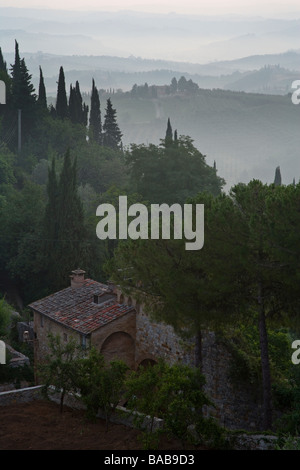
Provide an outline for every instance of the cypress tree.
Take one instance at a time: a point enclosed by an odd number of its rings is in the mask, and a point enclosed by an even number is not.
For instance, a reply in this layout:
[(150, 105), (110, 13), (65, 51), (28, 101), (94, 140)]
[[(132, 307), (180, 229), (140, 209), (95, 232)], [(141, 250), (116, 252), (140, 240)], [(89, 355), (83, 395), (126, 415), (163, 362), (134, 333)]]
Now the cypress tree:
[(43, 227), (44, 237), (44, 264), (49, 292), (55, 287), (56, 277), (56, 266), (57, 258), (56, 254), (58, 237), (58, 222), (57, 218), (58, 196), (58, 184), (55, 165), (55, 159), (53, 158), (51, 166), (48, 170), (47, 195), (48, 199), (45, 210), (45, 214)]
[(117, 123), (116, 118), (116, 110), (112, 106), (110, 98), (107, 101), (107, 105), (105, 119), (103, 127), (104, 133), (104, 137), (103, 144), (108, 147), (115, 149), (121, 149), (121, 142), (122, 134)]
[(70, 120), (74, 123), (78, 124), (87, 125), (87, 121), (88, 107), (83, 103), (82, 96), (80, 90), (79, 82), (77, 80), (74, 88), (70, 84), (69, 107), (69, 114)]
[(45, 238), (47, 241), (47, 252), (50, 256), (54, 251), (55, 245), (58, 235), (58, 223), (56, 214), (57, 210), (58, 200), (58, 183), (56, 173), (55, 163), (55, 159), (53, 157), (52, 161), (51, 168), (48, 169), (48, 174), (47, 191), (48, 201), (46, 205), (45, 212), (45, 219), (44, 226)]
[[(9, 74), (8, 75), (7, 65), (3, 58), (1, 47), (0, 48), (0, 80), (4, 82), (5, 83), (6, 93), (6, 103), (8, 103), (8, 96), (9, 96), (11, 80)], [(2, 116), (5, 114), (5, 110), (3, 106), (0, 106), (0, 116)]]
[(168, 118), (166, 134), (165, 139), (165, 144), (166, 146), (172, 144), (173, 140), (173, 133), (170, 121), (170, 118)]
[(45, 110), (46, 108), (47, 110), (47, 103), (46, 92), (43, 75), (41, 67), (39, 67), (40, 72), (39, 89), (38, 98), (38, 102), (41, 108)]
[(275, 171), (275, 175), (274, 182), (275, 186), (280, 186), (281, 184), (281, 176), (280, 167), (278, 166)]
[(64, 163), (60, 177), (58, 188), (58, 214), (59, 236), (59, 243), (60, 249), (58, 253), (58, 261), (60, 264), (60, 271), (57, 279), (61, 286), (65, 284), (71, 270), (76, 266), (83, 266), (83, 251), (82, 247), (85, 241), (86, 234), (84, 224), (84, 216), (83, 207), (77, 191), (77, 171), (76, 160), (72, 163), (70, 153), (68, 150), (64, 159)]
[(102, 129), (101, 116), (100, 103), (99, 94), (93, 78), (92, 85), (91, 102), (90, 121), (89, 119), (90, 132), (90, 138), (99, 144), (103, 143), (102, 142)]
[(65, 79), (63, 67), (61, 66), (60, 68), (58, 84), (57, 92), (56, 107), (56, 113), (59, 118), (63, 119), (67, 118), (69, 114), (67, 96), (66, 94)]
[(69, 105), (68, 103), (69, 109), (69, 116), (70, 120), (74, 123), (78, 122), (78, 114), (75, 92), (75, 87), (74, 89), (71, 83), (70, 87), (69, 100)]
[(64, 158), (63, 167), (58, 181), (57, 182), (54, 162), (52, 162), (52, 166), (48, 176), (48, 202), (45, 214), (45, 229), (46, 249), (48, 264), (48, 284), (52, 291), (60, 289), (66, 286), (70, 271), (79, 266), (84, 264), (85, 258), (85, 250), (84, 246), (86, 237), (84, 222), (84, 214), (82, 204), (77, 191), (77, 174), (76, 161), (72, 162), (70, 152), (67, 151)]
[(83, 102), (79, 83), (80, 82), (76, 81), (75, 88), (75, 94), (77, 106), (78, 118), (78, 122), (86, 126), (87, 124), (88, 110), (89, 110), (88, 106), (84, 103)]
[(0, 72), (5, 72), (6, 74), (8, 73), (7, 69), (7, 65), (5, 61), (4, 60), (1, 47), (0, 48)]

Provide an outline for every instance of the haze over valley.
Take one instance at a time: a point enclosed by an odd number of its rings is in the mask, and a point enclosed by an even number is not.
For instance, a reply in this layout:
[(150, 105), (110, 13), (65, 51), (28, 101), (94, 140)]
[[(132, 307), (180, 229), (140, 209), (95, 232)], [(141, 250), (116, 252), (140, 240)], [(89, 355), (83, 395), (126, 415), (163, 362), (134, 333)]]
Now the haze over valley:
[[(218, 172), (227, 182), (226, 188), (240, 181), (247, 182), (255, 177), (267, 183), (273, 181), (276, 166), (280, 166), (284, 184), (300, 179), (299, 148), (299, 107), (291, 103), (292, 84), (300, 78), (300, 13), (291, 11), (281, 16), (241, 15), (162, 13), (129, 10), (109, 11), (81, 11), (17, 8), (0, 8), (0, 45), (7, 64), (13, 64), (15, 40), (19, 43), (21, 57), (25, 58), (34, 86), (38, 89), (40, 65), (43, 72), (49, 104), (55, 101), (59, 68), (64, 67), (67, 89), (78, 80), (87, 105), (89, 101), (93, 78), (99, 90), (103, 115), (106, 97), (111, 96), (118, 118), (125, 146), (131, 143), (158, 143), (165, 135), (167, 119), (171, 119), (172, 129), (183, 135), (189, 135), (210, 164), (216, 161)], [(197, 94), (160, 94), (156, 96), (132, 96), (132, 86), (169, 86), (174, 76), (178, 81), (182, 76), (196, 84), (198, 88)]]

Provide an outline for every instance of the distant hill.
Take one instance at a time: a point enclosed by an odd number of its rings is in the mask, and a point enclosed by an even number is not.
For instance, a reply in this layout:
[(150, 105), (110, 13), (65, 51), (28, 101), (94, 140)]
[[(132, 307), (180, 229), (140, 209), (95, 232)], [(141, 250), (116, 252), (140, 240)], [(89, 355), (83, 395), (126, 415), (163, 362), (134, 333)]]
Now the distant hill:
[[(38, 89), (39, 66), (42, 65), (49, 102), (55, 100), (59, 68), (62, 64), (65, 71), (67, 92), (71, 83), (79, 81), (82, 92), (91, 92), (92, 77), (101, 91), (101, 107), (103, 116), (107, 97), (111, 95), (113, 104), (117, 111), (118, 122), (124, 135), (123, 140), (124, 146), (133, 143), (153, 143), (158, 144), (165, 135), (168, 116), (170, 117), (173, 130), (177, 129), (178, 134), (191, 136), (201, 152), (207, 155), (207, 161), (211, 164), (216, 161), (219, 174), (227, 181), (227, 189), (239, 181), (247, 182), (254, 177), (266, 182), (273, 182), (275, 168), (280, 165), (283, 183), (287, 184), (300, 178), (299, 138), (300, 106), (293, 105), (288, 94), (293, 81), (300, 78), (300, 51), (290, 51), (282, 54), (270, 55), (255, 55), (237, 60), (210, 63), (206, 65), (145, 59), (134, 57), (67, 55), (24, 52), (20, 43), (20, 52), (31, 74), (34, 85)], [(130, 92), (134, 84), (168, 85), (174, 76), (178, 79), (183, 75), (199, 85), (200, 89), (196, 95), (180, 94), (160, 97), (153, 99), (133, 98)], [(14, 53), (4, 53), (4, 58), (8, 64), (13, 63)], [(89, 105), (89, 96), (85, 95), (86, 101)], [(116, 92), (120, 87), (124, 92)]]
[[(122, 57), (133, 55), (150, 59), (156, 58), (205, 64), (209, 62), (237, 59), (256, 54), (278, 54), (297, 47), (300, 27), (299, 10), (292, 18), (272, 18), (272, 9), (268, 17), (254, 16), (219, 15), (216, 10), (216, 15), (203, 15), (171, 13), (152, 13), (124, 10), (114, 11), (91, 11), (87, 2), (86, 11), (69, 11), (39, 8), (37, 9), (0, 7), (0, 43), (4, 52), (12, 51), (14, 38), (19, 41), (23, 51), (32, 52), (43, 51), (47, 53), (69, 55), (106, 55)], [(281, 63), (282, 68), (287, 66)]]
[(292, 71), (300, 71), (300, 49), (296, 50), (291, 50), (283, 53), (277, 54), (271, 54), (253, 55), (235, 60), (220, 61), (217, 63), (219, 67), (223, 67), (227, 69), (245, 71), (259, 69), (267, 65), (273, 66), (277, 65), (283, 68), (288, 69)]
[[(182, 95), (166, 96), (155, 99), (132, 98), (130, 93), (110, 95), (114, 106), (117, 110), (118, 122), (124, 135), (123, 140), (125, 145), (132, 143), (158, 144), (165, 135), (168, 117), (170, 117), (173, 132), (176, 128), (179, 135), (188, 135), (193, 138), (198, 149), (207, 156), (208, 163), (212, 164), (216, 161), (218, 172), (227, 182), (227, 189), (237, 182), (247, 182), (253, 178), (257, 178), (269, 183), (273, 182), (276, 167), (280, 166), (284, 185), (300, 179), (300, 141), (299, 137), (300, 119), (300, 107), (292, 104), (290, 96), (279, 96), (217, 90), (202, 90), (196, 95)], [(101, 95), (101, 101), (103, 110), (108, 95)]]
[[(174, 76), (178, 79), (183, 75), (197, 83), (201, 88), (212, 89), (217, 88), (235, 91), (258, 92), (273, 94), (285, 94), (290, 91), (290, 86), (294, 80), (299, 79), (300, 73), (300, 51), (291, 51), (281, 54), (244, 57), (238, 60), (209, 63), (204, 65), (185, 62), (180, 62), (144, 59), (131, 56), (126, 58), (111, 56), (97, 56), (65, 55), (46, 54), (41, 52), (35, 53), (21, 52), (21, 54), (25, 59), (32, 76), (33, 83), (38, 89), (39, 71), (39, 66), (42, 67), (48, 94), (56, 95), (59, 67), (63, 65), (68, 84), (79, 81), (82, 90), (88, 92), (91, 88), (92, 78), (94, 78), (99, 88), (108, 89), (112, 88), (117, 89), (130, 90), (135, 83), (139, 85), (146, 83), (160, 85), (169, 84)], [(8, 64), (13, 63), (14, 53), (3, 53)]]

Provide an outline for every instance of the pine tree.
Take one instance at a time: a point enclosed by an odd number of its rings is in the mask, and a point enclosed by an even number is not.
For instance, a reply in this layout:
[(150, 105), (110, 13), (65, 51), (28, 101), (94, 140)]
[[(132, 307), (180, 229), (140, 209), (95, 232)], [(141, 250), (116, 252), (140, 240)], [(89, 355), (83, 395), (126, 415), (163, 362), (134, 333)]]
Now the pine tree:
[(280, 186), (282, 181), (281, 176), (280, 167), (278, 166), (275, 171), (274, 185), (276, 186)]
[(121, 142), (122, 134), (117, 123), (116, 118), (116, 110), (112, 106), (110, 98), (107, 101), (107, 105), (105, 119), (103, 127), (104, 132), (103, 139), (103, 145), (115, 149), (121, 149)]
[(90, 138), (99, 144), (103, 143), (102, 142), (102, 129), (101, 116), (100, 103), (99, 94), (93, 78), (92, 84), (91, 103), (90, 119), (89, 123), (90, 127)]
[(7, 114), (5, 120), (9, 126), (13, 121), (16, 123), (14, 136), (11, 139), (11, 147), (15, 150), (17, 143), (17, 123), (19, 109), (21, 112), (21, 141), (23, 142), (27, 140), (35, 126), (37, 118), (36, 96), (33, 84), (31, 82), (31, 76), (28, 71), (24, 58), (20, 60), (19, 47), (17, 41), (15, 43), (15, 61), (11, 68), (11, 87), (9, 95), (8, 93)]
[(46, 92), (43, 75), (41, 67), (39, 67), (40, 73), (39, 89), (38, 98), (38, 102), (41, 108), (45, 110), (46, 108), (47, 110), (47, 103)]
[(36, 101), (36, 96), (34, 93), (34, 87), (31, 81), (32, 76), (29, 74), (24, 58), (20, 60), (19, 47), (16, 40), (15, 47), (15, 62), (11, 69), (12, 75), (12, 104), (15, 109), (20, 109), (24, 111), (30, 112), (32, 111)]
[(15, 41), (15, 60), (13, 65), (11, 65), (12, 86), (11, 88), (12, 102), (14, 102), (16, 98), (19, 94), (20, 80), (20, 71), (21, 63), (19, 51), (19, 46), (17, 41)]
[(58, 118), (64, 119), (68, 117), (69, 115), (67, 96), (66, 94), (65, 79), (63, 67), (61, 66), (60, 68), (58, 84), (57, 92), (56, 107), (56, 113)]

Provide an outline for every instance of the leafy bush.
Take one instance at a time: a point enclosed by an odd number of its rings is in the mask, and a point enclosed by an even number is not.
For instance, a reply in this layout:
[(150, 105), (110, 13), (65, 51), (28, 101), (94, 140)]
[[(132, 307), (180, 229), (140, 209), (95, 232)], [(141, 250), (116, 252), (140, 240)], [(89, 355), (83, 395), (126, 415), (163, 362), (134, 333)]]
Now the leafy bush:
[[(203, 391), (204, 377), (197, 368), (193, 368), (180, 364), (170, 366), (161, 360), (158, 364), (147, 368), (141, 368), (137, 371), (132, 371), (125, 383), (128, 400), (128, 406), (131, 410), (139, 412), (150, 417), (150, 426), (146, 428), (143, 417), (139, 413), (135, 415), (136, 423), (141, 427), (145, 448), (151, 448), (158, 445), (160, 434), (164, 432), (170, 437), (180, 438), (183, 446), (188, 442), (198, 443), (203, 438), (209, 438), (214, 443), (214, 435), (220, 437), (221, 431), (217, 424), (210, 420), (203, 417), (202, 412), (203, 405), (213, 405)], [(155, 417), (163, 419), (163, 431), (155, 427)], [(193, 431), (193, 426), (196, 432), (196, 437)]]
[(78, 384), (82, 400), (87, 408), (87, 416), (91, 419), (95, 419), (99, 409), (105, 413), (106, 427), (107, 431), (111, 415), (116, 408), (121, 398), (124, 384), (125, 375), (128, 369), (127, 365), (122, 361), (116, 360), (112, 361), (108, 364), (105, 363), (103, 355), (93, 348), (89, 352), (88, 356), (81, 360)]

